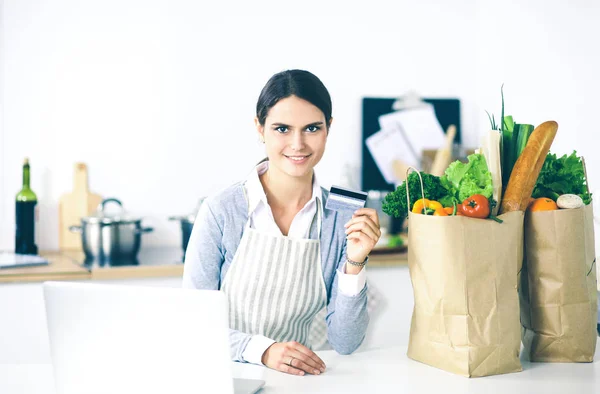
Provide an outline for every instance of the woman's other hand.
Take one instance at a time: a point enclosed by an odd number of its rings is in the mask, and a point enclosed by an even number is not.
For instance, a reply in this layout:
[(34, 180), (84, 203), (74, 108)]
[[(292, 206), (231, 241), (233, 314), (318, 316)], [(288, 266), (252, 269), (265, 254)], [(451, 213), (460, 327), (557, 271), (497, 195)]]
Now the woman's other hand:
[(297, 342), (289, 342), (273, 343), (263, 354), (262, 359), (262, 363), (268, 367), (279, 371), (295, 375), (303, 375), (306, 373), (317, 375), (325, 371), (325, 364), (315, 353), (308, 348)]

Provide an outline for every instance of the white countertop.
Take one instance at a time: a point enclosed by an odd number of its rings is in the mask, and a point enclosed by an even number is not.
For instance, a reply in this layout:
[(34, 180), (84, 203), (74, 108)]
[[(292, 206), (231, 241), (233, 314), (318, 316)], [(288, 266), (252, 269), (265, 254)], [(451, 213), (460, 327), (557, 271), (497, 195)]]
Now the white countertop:
[[(261, 393), (403, 393), (464, 393), (533, 394), (572, 393), (583, 394), (600, 393), (600, 342), (593, 363), (571, 364), (532, 363), (523, 361), (523, 372), (470, 379), (456, 375), (410, 360), (406, 355), (407, 346), (400, 346), (362, 351), (348, 356), (342, 356), (332, 351), (318, 352), (327, 366), (327, 372), (318, 376), (292, 376), (259, 366), (234, 363), (234, 377), (259, 378), (266, 380), (266, 384)], [(51, 364), (0, 364), (0, 393), (21, 394), (54, 394)]]

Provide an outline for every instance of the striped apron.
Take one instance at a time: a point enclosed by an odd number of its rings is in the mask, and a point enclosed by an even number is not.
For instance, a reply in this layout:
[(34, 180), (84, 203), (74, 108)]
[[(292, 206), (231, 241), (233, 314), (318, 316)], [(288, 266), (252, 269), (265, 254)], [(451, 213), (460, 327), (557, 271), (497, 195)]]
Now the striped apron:
[(317, 240), (307, 239), (294, 239), (281, 235), (274, 235), (251, 228), (248, 219), (238, 248), (221, 287), (228, 299), (230, 328), (250, 334), (259, 334), (279, 342), (298, 341), (309, 348), (309, 331), (315, 315), (325, 307), (327, 298), (321, 265), (320, 239), (322, 216), (322, 209), (317, 198), (317, 216), (318, 236)]

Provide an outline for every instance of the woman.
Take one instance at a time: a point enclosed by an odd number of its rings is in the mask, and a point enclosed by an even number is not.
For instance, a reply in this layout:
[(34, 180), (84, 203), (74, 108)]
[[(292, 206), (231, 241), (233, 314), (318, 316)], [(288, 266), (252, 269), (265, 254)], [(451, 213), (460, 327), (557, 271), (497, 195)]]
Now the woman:
[(310, 326), (317, 312), (326, 307), (327, 334), (330, 345), (339, 353), (348, 354), (356, 350), (363, 341), (368, 323), (365, 266), (370, 252), (381, 236), (376, 210), (364, 208), (348, 213), (323, 209), (329, 193), (318, 185), (313, 170), (323, 155), (331, 122), (331, 101), (328, 91), (319, 79), (308, 71), (290, 70), (276, 74), (267, 82), (258, 99), (255, 122), (259, 137), (265, 145), (267, 158), (258, 164), (245, 181), (237, 183), (204, 200), (195, 222), (186, 253), (183, 286), (189, 288), (222, 290), (226, 293), (229, 306), (230, 339), (232, 360), (260, 364), (290, 374), (319, 374), (325, 370), (325, 364), (310, 348), (308, 341)]

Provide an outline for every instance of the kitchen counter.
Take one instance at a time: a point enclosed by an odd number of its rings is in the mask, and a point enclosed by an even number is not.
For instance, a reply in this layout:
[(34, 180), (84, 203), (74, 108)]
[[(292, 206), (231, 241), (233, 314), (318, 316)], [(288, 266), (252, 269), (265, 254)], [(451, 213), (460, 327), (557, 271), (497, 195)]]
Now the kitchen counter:
[(41, 252), (40, 255), (46, 258), (49, 262), (47, 266), (26, 267), (0, 270), (0, 283), (15, 282), (41, 282), (49, 280), (97, 280), (163, 277), (183, 276), (183, 264), (181, 260), (181, 249), (173, 247), (142, 248), (135, 264), (113, 266), (84, 265), (85, 258), (83, 252), (55, 251), (49, 251)]
[[(31, 282), (41, 282), (49, 280), (100, 280), (146, 278), (161, 277), (181, 277), (183, 273), (182, 253), (179, 247), (150, 247), (141, 249), (138, 258), (138, 263), (134, 265), (110, 266), (84, 266), (84, 256), (82, 252), (67, 252), (47, 251), (39, 254), (48, 259), (49, 264), (45, 266), (4, 269), (0, 269), (0, 283)], [(406, 251), (405, 253), (381, 254), (373, 254), (369, 260), (368, 267), (386, 267), (407, 265), (407, 255)]]
[[(523, 368), (522, 372), (471, 379), (449, 373), (409, 359), (406, 355), (407, 346), (397, 346), (363, 350), (348, 356), (343, 356), (331, 351), (317, 352), (327, 366), (327, 372), (318, 376), (292, 376), (256, 365), (233, 363), (233, 376), (252, 379), (263, 379), (266, 383), (261, 393), (362, 393), (366, 392), (379, 393), (499, 393), (529, 394), (534, 393), (574, 393), (587, 394), (598, 393), (600, 383), (598, 379), (600, 372), (600, 343), (593, 363), (531, 363), (522, 359)], [(54, 394), (54, 381), (51, 364), (0, 364), (0, 392), (19, 393)]]
[(362, 350), (347, 356), (340, 355), (331, 350), (327, 351), (317, 352), (328, 367), (323, 375), (297, 377), (254, 365), (234, 363), (234, 377), (262, 379), (267, 383), (261, 393), (388, 393), (483, 393), (494, 394), (569, 393), (590, 394), (599, 392), (600, 384), (597, 377), (600, 373), (600, 343), (599, 341), (593, 363), (532, 363), (521, 358), (523, 368), (522, 372), (476, 378), (468, 378), (450, 373), (415, 361), (407, 357), (407, 346), (389, 346)]

